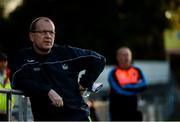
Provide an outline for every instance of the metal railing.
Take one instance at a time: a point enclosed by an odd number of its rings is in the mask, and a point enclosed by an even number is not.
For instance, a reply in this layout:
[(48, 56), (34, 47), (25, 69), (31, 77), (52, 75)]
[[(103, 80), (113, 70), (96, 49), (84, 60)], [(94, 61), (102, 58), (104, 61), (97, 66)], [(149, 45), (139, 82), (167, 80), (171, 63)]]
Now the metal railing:
[[(24, 95), (22, 91), (18, 90), (10, 89), (0, 89), (0, 93), (6, 94), (7, 101), (6, 102), (6, 108), (7, 120), (10, 121), (11, 121), (11, 116), (12, 110), (11, 106), (12, 102), (12, 95)], [(27, 105), (27, 100), (26, 103)]]

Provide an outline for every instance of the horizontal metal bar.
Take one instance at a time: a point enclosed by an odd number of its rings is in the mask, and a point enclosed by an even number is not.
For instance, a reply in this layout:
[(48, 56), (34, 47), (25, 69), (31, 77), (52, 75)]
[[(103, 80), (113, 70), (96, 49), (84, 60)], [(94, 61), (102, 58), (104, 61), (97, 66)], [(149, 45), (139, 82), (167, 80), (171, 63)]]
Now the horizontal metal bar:
[(24, 95), (24, 93), (23, 92), (19, 90), (9, 89), (0, 89), (0, 93), (7, 93), (8, 94), (9, 93), (19, 95)]

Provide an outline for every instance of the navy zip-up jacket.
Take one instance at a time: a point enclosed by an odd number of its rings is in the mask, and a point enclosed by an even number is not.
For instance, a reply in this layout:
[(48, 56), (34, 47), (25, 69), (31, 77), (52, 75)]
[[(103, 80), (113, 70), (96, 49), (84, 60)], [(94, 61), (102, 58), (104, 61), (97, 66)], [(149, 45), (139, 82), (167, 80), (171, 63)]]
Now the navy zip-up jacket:
[[(61, 46), (55, 45), (52, 49), (50, 53), (46, 55), (40, 55), (35, 52), (32, 48), (28, 48), (20, 51), (16, 57), (15, 62), (12, 66), (12, 87), (16, 89), (22, 90), (25, 94), (30, 97), (33, 115), (35, 120), (75, 120), (84, 117), (88, 116), (88, 108), (79, 90), (79, 83), (85, 88), (90, 88), (95, 81), (103, 70), (105, 65), (105, 58), (101, 55), (93, 51), (77, 48), (69, 46)], [(59, 108), (52, 105), (50, 100), (48, 97), (48, 93), (50, 89), (54, 90), (63, 98), (64, 106)], [(85, 74), (81, 78), (78, 84), (78, 76), (80, 71), (85, 70)]]

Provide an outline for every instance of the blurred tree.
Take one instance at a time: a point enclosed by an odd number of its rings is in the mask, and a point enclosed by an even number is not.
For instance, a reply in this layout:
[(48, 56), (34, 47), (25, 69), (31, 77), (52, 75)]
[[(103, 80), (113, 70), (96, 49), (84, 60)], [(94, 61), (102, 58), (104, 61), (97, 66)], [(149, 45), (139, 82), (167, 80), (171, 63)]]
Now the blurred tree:
[[(165, 53), (163, 45), (163, 33), (164, 29), (168, 26), (168, 24), (167, 20), (164, 15), (165, 9), (162, 8), (166, 1), (160, 0), (159, 1), (155, 0), (134, 0), (136, 1), (128, 0), (116, 0), (117, 4), (116, 21), (116, 23), (113, 28), (115, 32), (114, 36), (116, 37), (114, 42), (115, 47), (117, 48), (120, 46), (124, 45), (129, 46), (133, 51), (135, 60), (136, 59), (156, 59), (161, 60), (165, 59)], [(112, 49), (114, 53), (116, 49)]]

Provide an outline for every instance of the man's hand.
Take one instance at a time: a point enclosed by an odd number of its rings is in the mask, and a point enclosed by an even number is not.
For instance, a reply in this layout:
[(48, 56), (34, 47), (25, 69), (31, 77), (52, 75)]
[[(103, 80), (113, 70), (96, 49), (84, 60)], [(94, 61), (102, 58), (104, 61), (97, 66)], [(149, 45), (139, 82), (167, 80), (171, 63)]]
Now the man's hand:
[(48, 96), (50, 100), (51, 100), (53, 105), (57, 107), (62, 107), (64, 103), (63, 104), (63, 100), (61, 96), (56, 93), (52, 88), (48, 93)]

